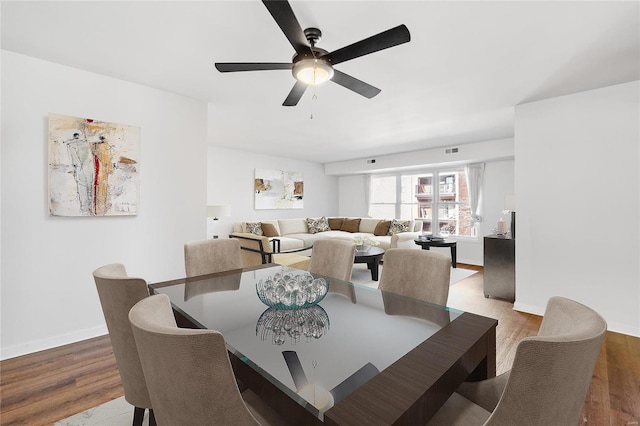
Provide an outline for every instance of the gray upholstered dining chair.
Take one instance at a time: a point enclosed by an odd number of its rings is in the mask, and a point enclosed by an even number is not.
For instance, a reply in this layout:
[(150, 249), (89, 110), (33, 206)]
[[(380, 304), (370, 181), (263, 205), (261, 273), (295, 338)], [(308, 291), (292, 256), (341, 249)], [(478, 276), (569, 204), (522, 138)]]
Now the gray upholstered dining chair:
[(186, 276), (189, 277), (226, 271), (237, 269), (241, 269), (243, 266), (239, 242), (235, 239), (212, 239), (184, 243), (184, 252)]
[(447, 306), (450, 283), (451, 263), (449, 256), (433, 251), (394, 248), (386, 251), (384, 255), (384, 265), (378, 289), (390, 292), (440, 305)]
[(578, 422), (607, 327), (605, 320), (597, 313), (588, 307), (566, 298), (552, 297), (549, 301), (537, 336), (528, 337), (519, 342), (511, 370), (494, 378), (478, 382), (463, 383), (428, 424), (433, 425), (516, 425), (523, 424), (536, 426), (559, 425), (576, 426)]
[[(143, 299), (130, 310), (129, 317), (158, 424), (170, 426), (177, 425), (203, 425), (208, 424), (237, 425), (282, 424), (278, 416), (263, 403), (256, 407), (245, 402), (236, 382), (223, 335), (214, 330), (177, 328), (168, 295), (160, 294)], [(262, 402), (256, 398), (252, 398), (252, 402)]]
[(96, 269), (93, 273), (94, 279), (108, 330), (125, 394), (125, 400), (134, 406), (134, 413), (133, 426), (142, 425), (145, 409), (149, 409), (149, 425), (155, 425), (153, 410), (128, 317), (129, 311), (135, 303), (149, 296), (147, 284), (145, 280), (141, 278), (128, 277), (124, 265), (120, 264), (109, 264)]
[[(354, 262), (355, 252), (355, 245), (352, 241), (333, 239), (322, 239), (314, 242), (308, 271), (314, 273), (344, 281), (350, 281), (351, 279)], [(329, 287), (330, 292), (341, 294), (347, 296), (354, 304), (356, 301), (355, 289), (351, 286), (348, 286), (337, 282), (330, 282)]]

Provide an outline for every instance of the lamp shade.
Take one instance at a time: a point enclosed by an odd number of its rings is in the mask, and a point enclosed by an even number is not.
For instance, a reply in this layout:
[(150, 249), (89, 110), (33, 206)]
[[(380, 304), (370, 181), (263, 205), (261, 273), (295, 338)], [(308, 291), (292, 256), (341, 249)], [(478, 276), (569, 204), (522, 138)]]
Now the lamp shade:
[(207, 217), (211, 217), (215, 219), (222, 217), (230, 216), (230, 206), (226, 205), (208, 205), (207, 208)]
[(504, 198), (504, 210), (511, 211), (515, 211), (516, 209), (515, 195), (510, 194), (512, 195), (506, 195)]

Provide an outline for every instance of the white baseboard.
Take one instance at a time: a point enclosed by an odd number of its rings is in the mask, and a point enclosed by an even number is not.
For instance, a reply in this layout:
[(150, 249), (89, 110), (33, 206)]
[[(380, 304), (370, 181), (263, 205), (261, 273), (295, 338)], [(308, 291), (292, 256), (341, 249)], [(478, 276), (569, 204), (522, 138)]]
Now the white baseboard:
[[(610, 331), (636, 337), (640, 337), (640, 328), (636, 329), (628, 325), (615, 322), (607, 321), (607, 330)], [(513, 309), (517, 311), (522, 312), (543, 316), (544, 315), (545, 307), (541, 307), (530, 305), (522, 304), (515, 301)]]
[(640, 328), (634, 329), (634, 328), (624, 324), (620, 324), (615, 322), (611, 322), (607, 321), (608, 331), (611, 331), (640, 338)]
[(457, 258), (456, 261), (461, 264), (467, 264), (477, 266), (483, 266), (482, 262), (480, 262), (476, 259), (465, 259)]
[(528, 313), (540, 316), (543, 316), (546, 307), (541, 307), (533, 305), (529, 305), (520, 303), (516, 300), (514, 303), (514, 305), (513, 309), (520, 312)]
[(3, 360), (49, 349), (108, 334), (106, 325), (96, 327), (62, 335), (50, 337), (18, 345), (0, 348), (0, 360)]

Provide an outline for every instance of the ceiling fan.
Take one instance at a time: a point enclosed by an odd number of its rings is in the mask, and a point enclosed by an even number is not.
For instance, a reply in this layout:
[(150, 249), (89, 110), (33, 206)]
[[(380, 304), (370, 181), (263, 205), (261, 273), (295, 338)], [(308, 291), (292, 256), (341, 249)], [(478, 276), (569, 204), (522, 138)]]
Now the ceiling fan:
[(290, 69), (297, 80), (282, 106), (295, 106), (303, 95), (308, 85), (318, 85), (330, 80), (367, 98), (374, 98), (381, 90), (334, 68), (338, 64), (362, 56), (405, 43), (410, 41), (410, 33), (405, 25), (400, 25), (332, 52), (316, 47), (316, 43), (320, 40), (322, 33), (318, 28), (308, 28), (303, 31), (288, 1), (284, 0), (262, 0), (264, 4), (295, 50), (295, 54), (291, 63), (215, 63), (216, 69), (221, 72), (256, 71)]

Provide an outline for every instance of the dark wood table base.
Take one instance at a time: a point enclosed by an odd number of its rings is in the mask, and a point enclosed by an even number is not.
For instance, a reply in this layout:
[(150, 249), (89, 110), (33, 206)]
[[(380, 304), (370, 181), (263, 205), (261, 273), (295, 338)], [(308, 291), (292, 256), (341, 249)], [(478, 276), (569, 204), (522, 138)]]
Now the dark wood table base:
[(474, 381), (495, 377), (496, 373), (496, 350), (495, 331), (497, 320), (464, 312), (460, 318), (446, 326), (432, 337), (421, 344), (404, 357), (386, 369), (362, 386), (360, 391), (349, 396), (340, 404), (329, 410), (325, 415), (324, 424), (331, 425), (397, 424), (412, 425), (425, 424), (431, 419), (460, 384), (465, 380)]
[(357, 250), (354, 260), (354, 264), (363, 263), (367, 263), (367, 267), (371, 272), (371, 276), (373, 281), (379, 281), (379, 267), (380, 261), (384, 254), (385, 250), (377, 247), (371, 247), (368, 251), (364, 252), (358, 252)]
[(414, 240), (415, 244), (420, 245), (423, 250), (428, 250), (432, 247), (450, 247), (451, 252), (452, 264), (452, 268), (457, 268), (457, 241), (445, 241), (447, 240), (442, 241), (424, 240)]

